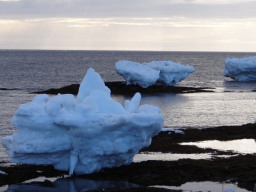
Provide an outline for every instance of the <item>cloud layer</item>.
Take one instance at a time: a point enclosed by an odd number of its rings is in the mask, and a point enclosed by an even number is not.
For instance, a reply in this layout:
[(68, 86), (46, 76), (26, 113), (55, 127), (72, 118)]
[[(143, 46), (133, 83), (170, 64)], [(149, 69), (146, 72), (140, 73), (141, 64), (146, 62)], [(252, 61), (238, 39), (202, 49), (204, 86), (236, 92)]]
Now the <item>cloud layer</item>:
[(256, 25), (255, 27), (256, 15), (255, 9), (256, 5), (256, 0), (143, 0), (131, 0), (127, 1), (119, 0), (14, 0), (0, 0), (0, 49), (76, 49), (147, 50), (202, 51), (256, 51), (255, 45), (256, 41)]
[(55, 17), (85, 17), (89, 18), (116, 17), (189, 17), (198, 18), (202, 17), (213, 18), (240, 18), (255, 17), (256, 0), (214, 0), (216, 1), (208, 0), (131, 0), (127, 1), (117, 0), (42, 0), (0, 0), (0, 18), (31, 18), (38, 17), (36, 18)]

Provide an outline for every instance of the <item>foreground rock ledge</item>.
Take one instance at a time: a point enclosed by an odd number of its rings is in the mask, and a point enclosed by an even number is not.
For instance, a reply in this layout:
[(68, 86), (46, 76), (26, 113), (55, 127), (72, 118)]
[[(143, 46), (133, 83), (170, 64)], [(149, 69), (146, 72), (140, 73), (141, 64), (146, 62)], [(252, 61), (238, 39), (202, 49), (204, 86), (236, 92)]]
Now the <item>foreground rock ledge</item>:
[[(139, 92), (142, 94), (148, 94), (169, 93), (188, 93), (207, 92), (214, 92), (214, 89), (205, 87), (206, 88), (190, 87), (170, 86), (166, 86), (154, 85), (147, 88), (143, 88), (137, 85), (128, 85), (127, 86), (125, 82), (119, 81), (121, 82), (105, 82), (105, 85), (110, 88), (112, 94), (130, 95), (134, 95), (135, 93)], [(66, 94), (72, 94), (77, 95), (79, 87), (79, 84), (74, 84), (60, 88), (55, 88), (42, 91), (34, 92), (32, 93), (41, 94), (59, 94), (57, 93)]]
[[(209, 160), (194, 160), (186, 159), (175, 161), (150, 161), (138, 163), (133, 163), (128, 166), (123, 166), (118, 168), (106, 169), (98, 173), (80, 176), (80, 178), (95, 180), (108, 180), (119, 181), (121, 180), (140, 185), (144, 189), (140, 189), (140, 191), (160, 191), (157, 189), (147, 188), (151, 185), (180, 185), (186, 182), (193, 181), (207, 181), (205, 180), (220, 182), (228, 181), (233, 183), (237, 182), (239, 187), (244, 188), (250, 191), (254, 191), (254, 185), (256, 181), (256, 154), (250, 155), (239, 155), (229, 158), (216, 158)], [(241, 126), (229, 126), (205, 129), (186, 129), (184, 135), (175, 133), (169, 134), (164, 132), (153, 138), (152, 144), (143, 151), (154, 151), (182, 153), (187, 150), (188, 153), (195, 153), (195, 150), (189, 150), (189, 146), (179, 150), (174, 148), (180, 141), (184, 142), (189, 141), (199, 141), (212, 139), (223, 140), (250, 138), (256, 138), (256, 124), (248, 124)], [(66, 175), (66, 172), (56, 171), (50, 166), (20, 165), (5, 167), (0, 165), (0, 169), (9, 175), (0, 175), (0, 185), (13, 184), (25, 181), (26, 180), (42, 176), (49, 177), (60, 177)], [(203, 149), (199, 149), (201, 154)]]
[[(156, 185), (179, 186), (187, 182), (198, 181), (198, 182), (203, 181), (224, 182), (228, 181), (233, 183), (237, 183), (239, 187), (252, 191), (253, 191), (256, 177), (256, 168), (255, 163), (256, 159), (255, 155), (242, 155), (226, 159), (202, 160), (195, 160), (185, 159), (177, 161), (173, 161), (169, 162), (165, 161), (150, 161), (138, 163), (133, 163), (128, 166), (123, 166), (119, 168), (106, 169), (102, 172), (89, 175), (78, 176), (80, 178), (94, 180), (119, 181), (127, 181), (131, 183), (146, 187), (149, 186)], [(65, 173), (55, 170), (50, 166), (18, 165), (6, 168), (2, 167), (0, 168), (9, 174), (7, 175), (0, 175), (0, 183), (1, 185), (18, 183), (29, 179), (43, 176), (48, 177), (60, 177), (65, 175)]]

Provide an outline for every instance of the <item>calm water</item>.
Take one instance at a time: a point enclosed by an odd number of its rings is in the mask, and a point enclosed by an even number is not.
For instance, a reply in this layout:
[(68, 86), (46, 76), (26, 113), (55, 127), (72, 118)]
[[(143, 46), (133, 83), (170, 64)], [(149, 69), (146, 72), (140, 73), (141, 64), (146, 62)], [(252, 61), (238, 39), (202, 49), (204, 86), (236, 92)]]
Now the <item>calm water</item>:
[[(119, 81), (124, 79), (115, 72), (115, 63), (120, 60), (130, 60), (138, 62), (149, 62), (155, 60), (169, 60), (183, 64), (194, 66), (195, 70), (189, 77), (177, 85), (183, 86), (204, 87), (210, 87), (215, 88), (215, 93), (175, 94), (151, 95), (143, 96), (142, 103), (157, 105), (165, 116), (164, 126), (174, 128), (183, 128), (196, 127), (200, 128), (211, 127), (222, 125), (239, 125), (247, 123), (253, 123), (256, 118), (255, 104), (256, 92), (251, 92), (256, 89), (256, 83), (243, 83), (235, 82), (222, 76), (224, 61), (227, 57), (238, 57), (255, 56), (256, 53), (219, 53), (197, 52), (135, 52), (101, 51), (12, 51), (2, 50), (0, 53), (0, 137), (11, 134), (16, 130), (10, 123), (12, 116), (20, 104), (31, 101), (34, 96), (28, 92), (56, 88), (68, 85), (81, 82), (88, 68), (92, 67), (99, 73), (105, 81)], [(1, 145), (0, 147), (0, 161), (8, 159)], [(128, 97), (120, 96), (113, 96), (114, 99), (122, 103)]]
[(180, 84), (184, 86), (202, 86), (217, 87), (231, 89), (229, 88), (239, 89), (243, 87), (249, 90), (251, 85), (239, 85), (223, 81), (222, 71), (223, 71), (224, 60), (228, 57), (238, 57), (255, 56), (256, 53), (228, 53), (194, 52), (154, 52), (100, 51), (8, 51), (0, 50), (0, 88), (21, 89), (25, 91), (30, 90), (48, 89), (54, 87), (59, 87), (74, 83), (80, 83), (86, 72), (89, 67), (93, 67), (96, 71), (100, 73), (102, 77), (105, 81), (113, 81), (124, 80), (114, 70), (115, 63), (120, 60), (129, 60), (139, 62), (148, 62), (156, 60), (169, 60), (187, 65), (193, 65), (196, 71)]

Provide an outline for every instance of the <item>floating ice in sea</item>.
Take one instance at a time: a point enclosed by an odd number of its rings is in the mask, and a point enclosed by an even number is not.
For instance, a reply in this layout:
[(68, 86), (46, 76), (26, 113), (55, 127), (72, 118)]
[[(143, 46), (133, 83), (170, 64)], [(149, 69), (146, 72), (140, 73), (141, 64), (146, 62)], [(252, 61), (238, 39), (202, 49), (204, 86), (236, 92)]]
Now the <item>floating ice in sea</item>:
[(147, 63), (139, 63), (130, 61), (122, 60), (123, 61), (118, 61), (115, 66), (117, 73), (121, 75), (126, 80), (127, 84), (137, 84), (141, 86), (142, 87), (146, 88), (152, 85), (157, 84), (168, 85), (168, 86), (177, 84), (179, 82), (185, 79), (190, 73), (194, 72), (194, 68), (191, 66), (186, 66), (170, 61), (154, 61)]
[(256, 56), (252, 57), (236, 58), (227, 58), (225, 61), (225, 63), (223, 75), (227, 77), (229, 77), (237, 81), (256, 81)]
[(78, 94), (76, 98), (71, 94), (58, 95), (51, 98), (45, 94), (35, 96), (32, 102), (21, 105), (16, 112), (11, 122), (19, 130), (11, 136), (2, 137), (2, 143), (13, 162), (31, 164), (46, 164), (53, 165), (56, 169), (61, 170), (69, 171), (70, 174), (88, 174), (106, 167), (115, 167), (131, 163), (135, 154), (142, 148), (151, 144), (151, 137), (159, 133), (163, 126), (163, 116), (160, 112), (159, 108), (149, 105), (140, 105), (139, 107), (141, 96), (138, 92), (131, 100), (125, 101), (125, 107), (111, 98), (110, 91), (101, 78), (93, 69), (89, 69), (80, 86)]

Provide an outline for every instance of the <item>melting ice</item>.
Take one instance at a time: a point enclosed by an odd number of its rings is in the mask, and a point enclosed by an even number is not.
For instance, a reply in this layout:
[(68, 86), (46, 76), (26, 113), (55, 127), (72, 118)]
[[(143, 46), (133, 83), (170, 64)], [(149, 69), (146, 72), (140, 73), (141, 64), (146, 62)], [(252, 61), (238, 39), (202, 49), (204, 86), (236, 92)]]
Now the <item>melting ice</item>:
[(160, 112), (159, 108), (149, 105), (140, 105), (141, 95), (137, 92), (132, 99), (125, 101), (124, 107), (119, 103), (113, 100), (110, 95), (110, 90), (105, 85), (99, 74), (90, 68), (81, 83), (77, 97), (73, 95), (69, 94), (58, 95), (53, 97), (43, 94), (35, 96), (31, 102), (21, 105), (16, 112), (11, 122), (18, 130), (13, 135), (2, 138), (2, 143), (11, 159), (14, 163), (39, 164), (53, 165), (58, 170), (69, 171), (69, 174), (86, 174), (98, 171), (106, 167), (114, 167), (129, 164), (132, 162), (134, 156), (142, 148), (150, 145), (152, 137), (160, 132), (163, 126), (164, 117)]
[(227, 58), (225, 61), (225, 63), (223, 75), (227, 77), (229, 77), (237, 81), (256, 81), (256, 57), (246, 57), (242, 58)]
[(154, 61), (147, 63), (140, 63), (129, 61), (124, 60), (116, 63), (115, 70), (116, 68), (117, 73), (121, 75), (126, 80), (127, 84), (137, 84), (144, 88), (146, 88), (152, 85), (157, 84), (168, 85), (168, 86), (177, 84), (179, 82), (185, 79), (190, 73), (194, 72), (194, 68), (191, 66), (187, 66), (179, 64), (181, 63), (177, 63), (170, 61)]

